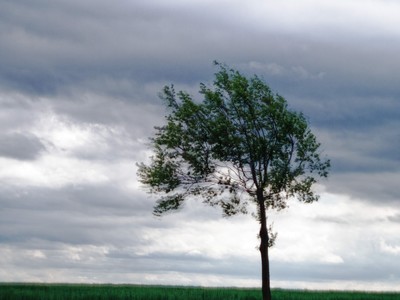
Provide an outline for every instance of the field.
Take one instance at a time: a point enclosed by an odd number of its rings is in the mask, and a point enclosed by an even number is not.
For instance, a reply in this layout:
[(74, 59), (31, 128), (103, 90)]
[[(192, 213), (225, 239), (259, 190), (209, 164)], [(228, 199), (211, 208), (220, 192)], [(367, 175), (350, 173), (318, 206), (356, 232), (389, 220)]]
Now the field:
[[(226, 288), (175, 287), (171, 286), (151, 286), (129, 285), (92, 285), (58, 284), (0, 284), (0, 300), (29, 300), (33, 299), (50, 300), (101, 300), (110, 299), (115, 300), (124, 299), (141, 300), (141, 299), (152, 300), (247, 300), (261, 299), (260, 289)], [(400, 293), (382, 293), (322, 291), (287, 290), (273, 289), (272, 294), (274, 300), (315, 300), (319, 299), (336, 300), (379, 300), (400, 299)]]

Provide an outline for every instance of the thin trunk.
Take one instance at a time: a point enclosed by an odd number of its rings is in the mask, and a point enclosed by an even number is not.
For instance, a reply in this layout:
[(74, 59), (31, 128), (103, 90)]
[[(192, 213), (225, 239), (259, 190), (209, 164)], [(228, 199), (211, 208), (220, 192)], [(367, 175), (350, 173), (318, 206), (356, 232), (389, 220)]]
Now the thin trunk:
[(262, 272), (262, 294), (263, 300), (271, 300), (270, 276), (269, 269), (269, 255), (268, 250), (269, 252), (268, 244), (269, 236), (268, 238), (267, 220), (264, 199), (262, 190), (257, 190), (257, 199), (259, 204), (260, 214), (260, 248), (259, 248), (261, 256)]

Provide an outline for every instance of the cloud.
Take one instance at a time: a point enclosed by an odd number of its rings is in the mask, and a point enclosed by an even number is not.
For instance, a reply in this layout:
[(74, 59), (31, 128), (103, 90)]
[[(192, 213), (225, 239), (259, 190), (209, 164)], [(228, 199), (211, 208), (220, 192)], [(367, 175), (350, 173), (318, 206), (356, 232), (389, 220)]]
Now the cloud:
[(320, 182), (321, 201), (310, 206), (290, 202), (290, 210), (269, 215), (279, 233), (276, 246), (271, 251), (271, 273), (274, 286), (298, 288), (398, 289), (398, 230), (399, 134), (399, 73), (398, 52), (399, 22), (396, 14), (399, 4), (393, 1), (279, 1), (150, 1), (41, 1), (3, 1), (0, 13), (0, 165), (0, 264), (0, 281), (54, 281), (211, 285), (259, 286), (258, 224), (250, 216), (221, 220), (219, 211), (190, 201), (181, 212), (158, 219), (151, 215), (154, 200), (137, 181), (135, 163), (149, 159), (148, 139), (154, 132), (153, 126), (163, 124), (166, 112), (158, 95), (164, 85), (172, 83), (179, 89), (187, 90), (198, 100), (199, 82), (212, 83), (213, 60), (224, 62), (248, 75), (257, 74), (288, 100), (290, 107), (305, 114), (322, 145), (323, 151), (332, 161), (331, 178)]
[(382, 251), (385, 253), (388, 253), (394, 255), (400, 255), (400, 246), (396, 245), (395, 246), (387, 244), (384, 240), (381, 240), (380, 246)]
[[(4, 46), (1, 60), (4, 65), (0, 80), (6, 87), (40, 95), (52, 95), (86, 81), (92, 83), (94, 78), (118, 81), (137, 80), (141, 82), (163, 78), (178, 77), (188, 79), (191, 74), (187, 68), (183, 68), (183, 63), (176, 59), (176, 66), (166, 68), (169, 59), (164, 57), (180, 55), (180, 59), (189, 58), (189, 52), (170, 42), (169, 36), (179, 36), (173, 15), (168, 16), (156, 6), (139, 3), (135, 5), (111, 5), (107, 2), (92, 2), (78, 5), (72, 2), (61, 2), (55, 5), (44, 0), (45, 10), (40, 9), (31, 3), (7, 4), (2, 11)], [(192, 38), (185, 29), (178, 29), (189, 45)], [(69, 22), (73, 17), (74, 23)], [(165, 45), (160, 49), (159, 44)]]
[[(25, 208), (12, 201), (2, 203), (3, 210), (8, 211), (12, 208), (19, 213), (13, 216), (25, 222), (10, 227), (11, 218), (6, 215), (1, 216), (2, 228), (13, 228), (0, 232), (2, 246), (1, 255), (5, 267), (14, 271), (14, 278), (28, 278), (32, 280), (82, 282), (125, 282), (145, 283), (227, 285), (258, 286), (259, 254), (256, 248), (258, 242), (256, 236), (258, 224), (249, 216), (221, 220), (216, 210), (193, 203), (180, 213), (168, 216), (158, 221), (152, 220), (149, 201), (143, 206), (146, 201), (144, 195), (122, 194), (119, 190), (109, 191), (107, 187), (85, 186), (79, 188), (65, 188), (62, 192), (41, 190), (31, 191), (22, 198)], [(284, 286), (296, 286), (302, 282), (324, 282), (331, 287), (340, 288), (349, 282), (384, 282), (391, 274), (395, 275), (398, 267), (389, 257), (382, 256), (382, 252), (391, 255), (398, 255), (385, 246), (380, 236), (397, 238), (397, 226), (391, 226), (385, 221), (391, 211), (384, 207), (380, 209), (363, 203), (324, 195), (322, 203), (309, 206), (293, 203), (289, 209), (274, 216), (275, 228), (279, 233), (277, 243), (271, 252), (271, 273), (274, 286), (283, 280), (292, 280)], [(332, 226), (322, 219), (325, 215), (347, 220), (353, 224), (343, 223)], [(376, 225), (375, 219), (379, 219), (384, 228)], [(369, 265), (370, 260), (375, 262), (379, 260), (381, 264)], [(332, 216), (332, 207), (337, 208)], [(25, 275), (21, 272), (32, 269)], [(112, 193), (114, 197), (109, 197), (107, 193)], [(197, 216), (190, 220), (187, 216)], [(375, 272), (365, 272), (366, 268)], [(60, 195), (64, 195), (65, 199), (60, 199)]]
[(392, 222), (400, 223), (400, 214), (396, 214), (398, 215), (395, 215), (388, 217), (388, 221), (389, 220)]
[(311, 73), (302, 66), (291, 66), (290, 69), (276, 63), (265, 63), (253, 61), (253, 62), (248, 63), (248, 68), (255, 71), (257, 73), (261, 72), (271, 76), (287, 77), (299, 80), (316, 79), (323, 79), (325, 72), (320, 72), (316, 74)]
[(32, 160), (36, 159), (45, 148), (44, 144), (35, 136), (31, 134), (13, 133), (15, 134), (7, 134), (0, 137), (0, 156), (11, 158), (19, 160)]

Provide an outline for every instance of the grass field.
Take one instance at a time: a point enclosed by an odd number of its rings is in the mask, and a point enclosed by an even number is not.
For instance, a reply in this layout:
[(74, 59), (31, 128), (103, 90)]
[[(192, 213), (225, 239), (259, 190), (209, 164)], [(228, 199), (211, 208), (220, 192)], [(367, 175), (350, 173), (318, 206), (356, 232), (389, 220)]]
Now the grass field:
[[(143, 299), (150, 300), (249, 300), (261, 299), (261, 289), (225, 288), (176, 287), (170, 286), (151, 286), (129, 285), (98, 285), (64, 284), (0, 284), (0, 300), (29, 300), (33, 299), (50, 300), (103, 300), (107, 299), (118, 300), (126, 299), (139, 300)], [(400, 299), (400, 293), (377, 293), (338, 291), (313, 291), (273, 289), (272, 294), (274, 300), (315, 300), (319, 299), (336, 300), (348, 300), (352, 299), (363, 300), (389, 300)]]

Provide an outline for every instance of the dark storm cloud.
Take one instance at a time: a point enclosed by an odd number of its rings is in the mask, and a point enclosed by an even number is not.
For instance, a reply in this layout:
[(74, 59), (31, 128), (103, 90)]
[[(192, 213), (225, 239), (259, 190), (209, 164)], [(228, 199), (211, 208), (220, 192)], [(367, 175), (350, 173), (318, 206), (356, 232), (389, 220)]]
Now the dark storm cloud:
[[(97, 82), (108, 81), (128, 80), (143, 82), (147, 81), (173, 79), (190, 80), (194, 68), (184, 67), (197, 45), (191, 45), (191, 36), (186, 29), (179, 29), (175, 24), (173, 11), (165, 12), (152, 5), (122, 3), (112, 4), (99, 1), (76, 4), (72, 2), (59, 2), (43, 1), (39, 3), (22, 2), (16, 3), (6, 2), (1, 12), (2, 22), (2, 39), (1, 62), (3, 66), (0, 76), (3, 86), (29, 93), (51, 95), (76, 85), (91, 85), (94, 78)], [(177, 45), (178, 41), (189, 44), (187, 49)], [(171, 58), (175, 60), (174, 64), (169, 63)], [(97, 83), (97, 89), (102, 86)], [(179, 40), (173, 40), (180, 36)]]
[[(111, 4), (101, 1), (80, 3), (43, 1), (35, 4), (27, 2), (7, 3), (2, 11), (3, 32), (2, 65), (1, 77), (5, 86), (29, 93), (50, 94), (57, 92), (65, 92), (73, 87), (78, 90), (95, 90), (128, 99), (140, 91), (137, 85), (154, 81), (160, 85), (171, 82), (197, 85), (199, 81), (209, 81), (212, 71), (211, 62), (215, 59), (238, 65), (253, 61), (252, 69), (265, 76), (272, 87), (284, 95), (296, 95), (306, 99), (313, 98), (313, 106), (323, 99), (328, 114), (333, 114), (338, 107), (348, 102), (349, 97), (378, 95), (377, 102), (381, 102), (380, 96), (398, 94), (397, 88), (399, 63), (390, 58), (395, 57), (397, 45), (387, 37), (373, 36), (367, 41), (355, 31), (345, 34), (327, 26), (324, 38), (317, 34), (301, 35), (297, 32), (266, 25), (258, 27), (240, 23), (240, 18), (237, 22), (221, 13), (226, 9), (220, 3), (210, 9), (209, 4), (181, 5), (171, 7), (160, 2), (155, 4), (140, 2)], [(342, 115), (342, 125), (352, 120), (355, 112), (350, 106), (348, 110), (352, 112), (349, 119)], [(229, 14), (243, 18), (234, 7)], [(146, 101), (147, 97), (134, 101)], [(354, 41), (349, 43), (349, 34)], [(325, 115), (325, 110), (319, 113)]]
[[(26, 2), (7, 3), (2, 11), (3, 28), (2, 73), (3, 84), (29, 93), (50, 94), (64, 90), (76, 85), (91, 86), (96, 81), (96, 91), (106, 88), (101, 82), (116, 82), (129, 80), (133, 82), (186, 82), (193, 83), (210, 78), (212, 60), (217, 59), (232, 63), (242, 63), (250, 60), (269, 64), (274, 63), (292, 71), (286, 73), (288, 81), (282, 80), (282, 73), (276, 81), (276, 89), (300, 92), (304, 89), (304, 80), (324, 75), (322, 79), (308, 89), (306, 93), (323, 93), (357, 89), (366, 93), (381, 86), (382, 82), (390, 86), (396, 83), (396, 62), (386, 60), (396, 53), (386, 53), (388, 47), (378, 46), (356, 48), (341, 41), (339, 33), (328, 32), (333, 40), (317, 40), (311, 36), (306, 37), (283, 31), (278, 33), (270, 29), (252, 27), (236, 22), (220, 13), (225, 9), (219, 4), (210, 9), (207, 5), (184, 5), (172, 9), (160, 3), (156, 5), (148, 3), (119, 3), (111, 5), (107, 2), (88, 2), (76, 4), (72, 2), (43, 2), (34, 4)], [(129, 96), (129, 86), (118, 90), (110, 88), (117, 95)], [(377, 77), (376, 72), (367, 72), (371, 70), (382, 70), (383, 76)], [(382, 41), (378, 40), (373, 44), (382, 45)], [(232, 10), (232, 15), (237, 15), (238, 11)], [(349, 64), (353, 72), (348, 73)], [(395, 76), (385, 76), (388, 72)]]
[(45, 148), (44, 144), (35, 136), (31, 134), (13, 133), (15, 134), (10, 134), (0, 135), (0, 156), (21, 160), (32, 160), (36, 159)]

